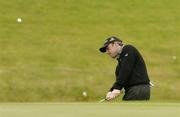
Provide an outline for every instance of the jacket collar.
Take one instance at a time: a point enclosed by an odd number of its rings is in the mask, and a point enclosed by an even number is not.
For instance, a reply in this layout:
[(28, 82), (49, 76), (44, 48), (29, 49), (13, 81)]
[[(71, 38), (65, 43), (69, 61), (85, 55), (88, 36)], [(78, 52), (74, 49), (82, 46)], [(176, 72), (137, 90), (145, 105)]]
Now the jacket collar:
[(118, 61), (121, 57), (123, 52), (123, 49), (125, 45), (121, 46), (121, 49), (120, 49), (118, 54), (116, 58)]

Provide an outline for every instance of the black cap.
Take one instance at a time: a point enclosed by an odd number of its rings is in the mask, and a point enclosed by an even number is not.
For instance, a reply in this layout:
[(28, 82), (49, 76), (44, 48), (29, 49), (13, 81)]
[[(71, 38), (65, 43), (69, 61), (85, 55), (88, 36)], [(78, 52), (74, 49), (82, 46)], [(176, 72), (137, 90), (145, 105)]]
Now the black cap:
[(109, 44), (117, 41), (122, 43), (122, 40), (121, 40), (114, 36), (107, 38), (104, 43), (102, 47), (98, 49), (100, 50), (99, 51), (103, 53), (106, 52), (106, 49)]

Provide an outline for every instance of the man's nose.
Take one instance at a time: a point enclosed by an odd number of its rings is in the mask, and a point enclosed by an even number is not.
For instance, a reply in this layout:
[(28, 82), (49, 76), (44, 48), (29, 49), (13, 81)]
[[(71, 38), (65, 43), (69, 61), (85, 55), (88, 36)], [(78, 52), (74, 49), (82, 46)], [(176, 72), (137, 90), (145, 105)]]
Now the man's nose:
[(110, 54), (110, 51), (108, 50), (105, 51), (107, 52), (105, 53)]

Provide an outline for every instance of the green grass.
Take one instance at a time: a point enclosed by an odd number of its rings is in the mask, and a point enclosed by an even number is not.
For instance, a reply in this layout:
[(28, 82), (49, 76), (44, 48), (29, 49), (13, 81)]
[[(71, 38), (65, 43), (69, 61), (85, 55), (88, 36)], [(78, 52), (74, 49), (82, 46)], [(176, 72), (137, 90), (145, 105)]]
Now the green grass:
[[(180, 95), (179, 91), (180, 87), (180, 49), (179, 45), (180, 41), (180, 14), (179, 10), (180, 2), (179, 0), (115, 0), (111, 1), (107, 0), (95, 0), (91, 1), (79, 0), (50, 0), (16, 0), (6, 1), (0, 0), (0, 49), (0, 102), (50, 102), (95, 101), (103, 97), (111, 86), (114, 80), (114, 72), (116, 61), (110, 59), (109, 57), (99, 53), (98, 49), (102, 44), (105, 38), (111, 35), (115, 35), (119, 37), (126, 43), (131, 44), (137, 47), (143, 55), (147, 65), (150, 78), (156, 85), (152, 90), (152, 100), (180, 100)], [(88, 97), (83, 99), (82, 95), (83, 90), (88, 92)], [(22, 17), (23, 23), (17, 23), (16, 19)], [(177, 56), (176, 60), (171, 59), (173, 56)]]
[(135, 103), (109, 103), (111, 104), (105, 103), (101, 104), (97, 103), (33, 103), (23, 103), (19, 104), (15, 103), (8, 103), (0, 104), (0, 108), (1, 116), (4, 117), (32, 117), (36, 116), (41, 117), (88, 117), (101, 117), (99, 116), (108, 117), (112, 116), (115, 117), (120, 117), (118, 116), (127, 117), (133, 117), (131, 116), (140, 117), (145, 117), (143, 116), (150, 117), (170, 117), (168, 116), (176, 117), (180, 117), (180, 103), (148, 103), (144, 102), (144, 103), (137, 102)]

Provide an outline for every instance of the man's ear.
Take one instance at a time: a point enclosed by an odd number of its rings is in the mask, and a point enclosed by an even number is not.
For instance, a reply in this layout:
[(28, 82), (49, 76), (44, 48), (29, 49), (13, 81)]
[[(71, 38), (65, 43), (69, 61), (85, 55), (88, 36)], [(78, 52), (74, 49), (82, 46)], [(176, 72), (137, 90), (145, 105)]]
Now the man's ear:
[(114, 42), (113, 45), (117, 45), (116, 46), (120, 44), (118, 42)]
[(123, 46), (123, 43), (119, 42), (115, 42), (120, 46)]

